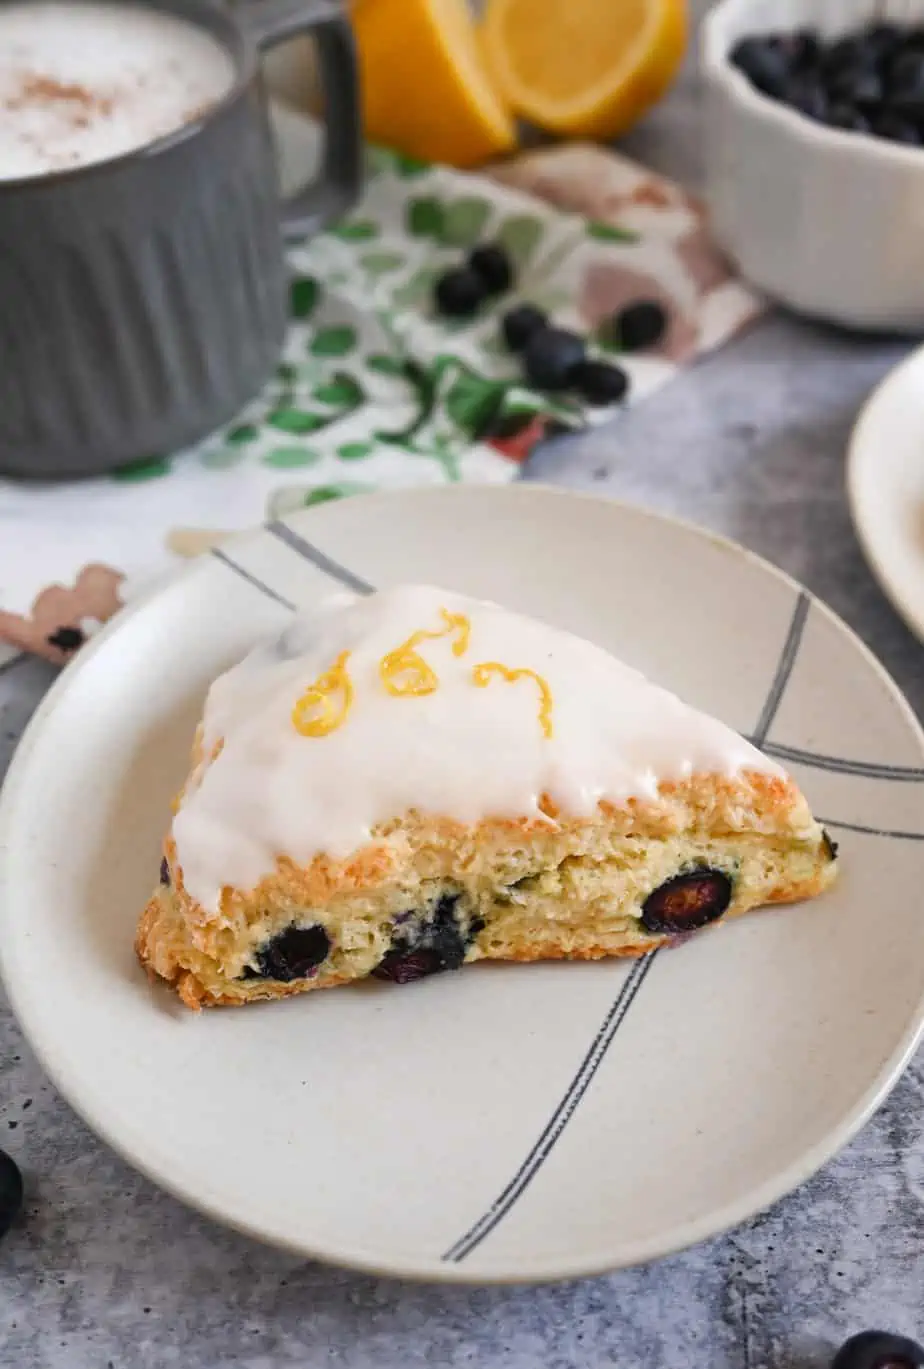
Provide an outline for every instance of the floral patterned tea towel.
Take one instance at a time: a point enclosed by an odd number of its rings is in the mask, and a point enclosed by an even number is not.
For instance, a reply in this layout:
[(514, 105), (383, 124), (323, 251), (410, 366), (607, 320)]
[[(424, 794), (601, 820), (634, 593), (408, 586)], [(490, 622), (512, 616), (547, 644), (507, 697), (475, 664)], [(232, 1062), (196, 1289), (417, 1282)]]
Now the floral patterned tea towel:
[[(671, 322), (656, 351), (619, 359), (630, 375), (632, 403), (669, 380), (686, 361), (728, 339), (759, 312), (762, 303), (734, 277), (707, 237), (701, 207), (680, 189), (604, 149), (571, 145), (528, 154), (479, 177), (370, 149), (368, 186), (361, 205), (336, 228), (290, 251), (292, 322), (282, 361), (266, 387), (229, 426), (183, 454), (160, 454), (108, 477), (52, 486), (0, 480), (0, 661), (6, 645), (64, 663), (99, 622), (112, 615), (129, 589), (234, 531), (324, 500), (373, 489), (464, 481), (505, 482), (513, 479), (535, 443), (548, 434), (605, 420), (609, 412), (531, 391), (500, 337), (499, 316), (517, 300), (536, 302), (561, 324), (589, 336), (591, 350), (605, 356), (615, 348), (606, 326), (613, 312), (638, 299), (659, 299)], [(480, 240), (503, 242), (516, 267), (516, 288), (472, 320), (448, 321), (435, 315), (431, 298), (435, 279)], [(299, 116), (283, 114), (278, 132), (290, 159), (314, 140), (310, 124)]]

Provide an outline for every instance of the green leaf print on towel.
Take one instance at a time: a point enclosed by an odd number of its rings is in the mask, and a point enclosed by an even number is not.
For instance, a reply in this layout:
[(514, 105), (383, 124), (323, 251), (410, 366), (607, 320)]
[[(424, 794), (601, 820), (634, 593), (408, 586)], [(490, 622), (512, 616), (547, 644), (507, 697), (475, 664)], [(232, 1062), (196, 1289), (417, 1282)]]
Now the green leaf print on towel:
[(239, 424), (226, 432), (225, 441), (232, 446), (239, 446), (248, 444), (256, 440), (259, 435), (258, 429), (253, 424)]
[(416, 309), (431, 301), (436, 281), (442, 274), (444, 268), (438, 265), (430, 264), (418, 268), (403, 285), (399, 286), (392, 294), (392, 303), (396, 309)]
[(586, 225), (587, 235), (596, 240), (614, 243), (635, 244), (640, 241), (639, 235), (635, 232), (617, 227), (601, 221), (589, 220)]
[(364, 154), (364, 164), (366, 179), (369, 181), (394, 169), (394, 155), (387, 150), (373, 145), (367, 145)]
[(365, 397), (363, 389), (357, 380), (346, 372), (337, 372), (331, 379), (317, 386), (312, 393), (312, 398), (326, 404), (342, 408), (356, 408)]
[(395, 152), (391, 153), (392, 165), (395, 174), (404, 179), (412, 179), (424, 175), (431, 170), (430, 164), (408, 155)]
[(245, 447), (225, 446), (206, 448), (200, 451), (198, 457), (200, 463), (205, 469), (219, 471), (230, 470), (244, 462), (246, 455)]
[(128, 464), (112, 472), (112, 478), (121, 482), (142, 482), (170, 474), (171, 464), (170, 458), (164, 457), (150, 457)]
[(544, 235), (544, 225), (541, 219), (527, 215), (515, 215), (509, 217), (502, 222), (495, 236), (497, 241), (507, 250), (517, 267), (521, 269), (529, 263)]
[(412, 236), (421, 237), (440, 238), (443, 230), (444, 218), (443, 206), (439, 200), (434, 197), (422, 197), (408, 201), (405, 213), (407, 230)]
[(445, 406), (447, 413), (457, 427), (472, 439), (477, 439), (490, 429), (492, 422), (501, 411), (512, 383), (500, 381), (489, 381), (469, 370), (460, 375), (455, 381), (445, 397)]
[(283, 469), (312, 466), (322, 460), (322, 454), (312, 448), (304, 446), (280, 446), (273, 449), (263, 455), (262, 460), (263, 464), (275, 468)]
[(327, 228), (328, 232), (344, 241), (351, 242), (362, 242), (369, 241), (377, 237), (380, 231), (379, 225), (371, 220), (348, 220)]
[(440, 239), (445, 246), (468, 247), (475, 245), (481, 236), (490, 214), (490, 205), (483, 199), (472, 196), (452, 201), (444, 207)]
[(328, 421), (326, 417), (316, 413), (296, 408), (287, 407), (277, 409), (268, 414), (266, 421), (268, 426), (282, 432), (298, 435), (313, 433), (326, 426)]
[(357, 341), (357, 333), (355, 329), (348, 325), (326, 327), (316, 333), (310, 343), (309, 348), (311, 354), (317, 357), (335, 358), (346, 355), (355, 348)]
[(310, 317), (319, 302), (321, 295), (321, 290), (317, 281), (312, 276), (303, 276), (294, 278), (290, 287), (290, 308), (292, 316), (296, 319), (303, 320)]
[(306, 507), (310, 507), (352, 495), (371, 491), (376, 487), (366, 483), (343, 481), (313, 487), (295, 486), (288, 486), (273, 491), (267, 503), (266, 516), (268, 520), (280, 518)]
[(403, 267), (406, 263), (406, 258), (404, 254), (394, 251), (383, 250), (363, 254), (359, 260), (362, 267), (372, 275), (376, 276), (386, 274)]
[(367, 367), (372, 371), (385, 376), (399, 376), (404, 374), (404, 360), (400, 357), (387, 354), (372, 354), (367, 359)]
[[(403, 375), (415, 392), (416, 413), (402, 429), (395, 431), (379, 431), (375, 435), (378, 440), (398, 445), (406, 445), (419, 452), (413, 440), (441, 412), (468, 441), (476, 439), (490, 426), (492, 418), (502, 407), (509, 392), (520, 387), (520, 382), (515, 380), (493, 380), (481, 375), (470, 365), (454, 355), (441, 354), (427, 367), (408, 357), (403, 364)], [(435, 454), (431, 442), (426, 454)], [(446, 453), (442, 445), (439, 453), (441, 460)]]

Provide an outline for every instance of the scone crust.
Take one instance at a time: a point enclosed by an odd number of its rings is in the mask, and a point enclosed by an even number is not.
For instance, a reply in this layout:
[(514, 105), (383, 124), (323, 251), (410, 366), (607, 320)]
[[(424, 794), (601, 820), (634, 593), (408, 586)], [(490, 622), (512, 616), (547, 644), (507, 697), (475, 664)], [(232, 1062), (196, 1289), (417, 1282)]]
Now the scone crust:
[[(545, 797), (540, 818), (491, 819), (469, 826), (450, 818), (409, 813), (377, 827), (364, 847), (342, 862), (322, 854), (303, 866), (285, 858), (251, 891), (225, 888), (215, 911), (201, 906), (187, 892), (173, 841), (164, 844), (171, 883), (156, 890), (139, 920), (135, 946), (141, 962), (151, 975), (169, 982), (189, 1008), (283, 997), (351, 981), (371, 971), (386, 948), (373, 929), (366, 944), (357, 945), (351, 967), (336, 964), (291, 983), (254, 979), (236, 982), (256, 934), (270, 934), (294, 920), (310, 921), (313, 910), (323, 922), (343, 911), (380, 904), (395, 911), (414, 905), (422, 890), (462, 881), (477, 894), (574, 860), (594, 863), (641, 861), (666, 849), (741, 848), (750, 841), (779, 852), (779, 872), (761, 878), (760, 887), (740, 887), (725, 917), (735, 917), (758, 904), (790, 902), (817, 895), (833, 881), (835, 867), (823, 834), (795, 783), (783, 777), (754, 770), (733, 778), (696, 775), (682, 782), (661, 784), (656, 799), (600, 804), (593, 817), (566, 817)], [(640, 956), (677, 939), (649, 934), (631, 918), (622, 933), (616, 924), (599, 940), (561, 939), (555, 928), (537, 940), (512, 926), (497, 945), (476, 937), (467, 959), (539, 960)], [(801, 854), (796, 862), (786, 858), (791, 848)]]

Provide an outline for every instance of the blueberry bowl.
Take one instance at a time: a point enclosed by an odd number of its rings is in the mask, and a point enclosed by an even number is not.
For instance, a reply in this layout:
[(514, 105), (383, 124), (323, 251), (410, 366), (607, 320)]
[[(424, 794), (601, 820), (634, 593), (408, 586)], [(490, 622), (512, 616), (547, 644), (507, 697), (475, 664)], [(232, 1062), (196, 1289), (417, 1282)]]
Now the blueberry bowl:
[[(706, 96), (706, 160), (708, 192), (715, 234), (746, 277), (770, 296), (809, 316), (860, 329), (912, 333), (924, 331), (924, 0), (721, 0), (704, 22), (701, 57)], [(861, 61), (840, 62), (851, 45), (842, 40), (889, 23), (916, 33), (920, 40), (921, 74), (920, 109), (915, 102), (913, 56), (904, 57), (897, 68), (869, 58), (863, 36), (857, 45)], [(804, 60), (818, 64), (818, 44), (828, 65), (820, 81), (807, 82), (796, 68)], [(769, 49), (744, 41), (776, 36)]]

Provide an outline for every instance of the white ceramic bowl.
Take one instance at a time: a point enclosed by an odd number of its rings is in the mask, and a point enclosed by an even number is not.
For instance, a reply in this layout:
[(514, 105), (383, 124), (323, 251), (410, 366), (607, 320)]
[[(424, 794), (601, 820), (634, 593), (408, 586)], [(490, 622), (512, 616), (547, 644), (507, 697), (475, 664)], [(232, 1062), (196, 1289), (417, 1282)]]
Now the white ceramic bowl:
[(710, 202), (716, 235), (747, 277), (764, 291), (803, 313), (857, 328), (924, 332), (924, 151), (826, 127), (759, 93), (731, 64), (728, 54), (742, 36), (815, 26), (829, 36), (854, 30), (875, 17), (910, 22), (924, 22), (924, 0), (756, 0), (721, 0), (703, 23), (702, 65), (707, 97), (706, 161)]

